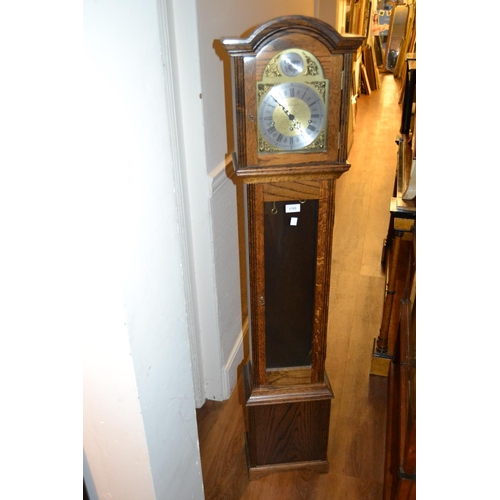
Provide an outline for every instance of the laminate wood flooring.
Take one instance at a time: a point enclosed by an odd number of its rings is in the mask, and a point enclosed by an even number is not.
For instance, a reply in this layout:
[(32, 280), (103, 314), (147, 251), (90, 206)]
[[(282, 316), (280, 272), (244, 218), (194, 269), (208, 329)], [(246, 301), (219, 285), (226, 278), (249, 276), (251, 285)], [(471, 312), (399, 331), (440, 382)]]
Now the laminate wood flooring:
[(400, 128), (401, 110), (399, 103), (400, 83), (390, 74), (382, 74), (382, 87), (369, 96), (361, 95), (358, 99), (353, 145), (349, 157), (352, 168), (337, 181), (329, 318), (329, 326), (326, 368), (335, 396), (332, 402), (328, 454), (330, 468), (327, 474), (298, 471), (278, 473), (250, 481), (247, 476), (241, 382), (237, 385), (230, 399), (224, 402), (207, 401), (197, 412), (201, 457), (206, 500), (341, 500), (382, 500), (387, 396), (387, 378), (369, 375), (373, 342), (379, 333), (385, 289), (385, 275), (381, 265), (381, 253), (389, 222), (389, 205), (392, 194), (396, 169), (397, 146), (395, 140)]

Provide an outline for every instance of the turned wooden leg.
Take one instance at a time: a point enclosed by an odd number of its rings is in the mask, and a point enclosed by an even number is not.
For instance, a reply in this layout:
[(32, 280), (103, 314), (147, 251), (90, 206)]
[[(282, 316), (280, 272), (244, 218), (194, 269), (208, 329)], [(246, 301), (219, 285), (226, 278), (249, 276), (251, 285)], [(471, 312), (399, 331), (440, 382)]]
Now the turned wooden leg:
[(383, 311), (382, 322), (378, 338), (377, 337), (376, 348), (377, 353), (385, 354), (388, 350), (388, 339), (394, 296), (396, 292), (396, 281), (398, 257), (400, 249), (401, 239), (403, 235), (403, 231), (394, 231), (394, 241), (392, 247), (392, 251), (388, 282)]

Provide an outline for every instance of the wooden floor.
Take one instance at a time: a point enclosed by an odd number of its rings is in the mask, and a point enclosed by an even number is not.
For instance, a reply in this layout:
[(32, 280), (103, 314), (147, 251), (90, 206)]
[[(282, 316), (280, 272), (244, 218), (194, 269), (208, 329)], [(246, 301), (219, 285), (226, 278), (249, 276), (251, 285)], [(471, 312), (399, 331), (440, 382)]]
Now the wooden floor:
[(373, 341), (380, 329), (385, 285), (385, 278), (381, 263), (381, 253), (389, 222), (389, 204), (394, 182), (397, 147), (395, 140), (400, 128), (401, 110), (398, 103), (400, 82), (395, 80), (391, 74), (381, 75), (383, 87), (359, 98), (353, 144), (349, 158), (352, 168), (337, 181), (337, 189), (330, 299), (328, 346), (326, 367), (335, 396), (332, 404), (328, 453), (330, 469), (326, 475), (303, 471), (284, 472), (249, 481), (246, 466), (241, 382), (227, 402), (207, 401), (197, 413), (203, 475), (206, 500), (294, 500), (298, 499), (319, 500), (381, 500), (383, 487), (384, 447), (386, 421), (387, 379), (369, 375)]

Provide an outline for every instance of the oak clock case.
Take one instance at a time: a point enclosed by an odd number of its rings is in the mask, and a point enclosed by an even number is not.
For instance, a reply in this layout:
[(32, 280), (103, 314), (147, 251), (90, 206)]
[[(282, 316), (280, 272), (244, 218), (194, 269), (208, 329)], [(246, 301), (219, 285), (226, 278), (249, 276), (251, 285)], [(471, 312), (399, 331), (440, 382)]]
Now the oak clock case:
[(331, 259), (336, 178), (350, 168), (347, 162), (347, 130), (350, 101), (349, 93), (353, 56), (362, 41), (362, 37), (340, 35), (329, 25), (317, 19), (303, 16), (288, 16), (269, 21), (258, 28), (246, 39), (225, 38), (221, 40), (231, 59), (236, 150), (233, 159), (234, 172), (244, 183), (251, 355), (243, 370), (244, 405), (248, 465), (250, 479), (274, 472), (304, 468), (320, 472), (328, 471), (327, 452), (331, 401), (334, 396), (325, 368)]

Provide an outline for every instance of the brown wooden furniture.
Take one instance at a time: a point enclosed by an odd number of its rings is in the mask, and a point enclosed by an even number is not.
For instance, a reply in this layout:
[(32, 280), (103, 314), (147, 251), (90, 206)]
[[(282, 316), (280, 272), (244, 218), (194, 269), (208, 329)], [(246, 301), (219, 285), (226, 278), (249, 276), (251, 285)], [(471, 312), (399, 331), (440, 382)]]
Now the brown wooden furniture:
[(384, 500), (414, 500), (416, 496), (416, 300), (414, 290), (415, 246), (411, 245), (406, 264), (407, 283), (400, 305), (400, 311), (394, 356), (390, 364), (388, 398), (388, 406), (386, 440), (386, 452), (384, 482)]
[(249, 476), (253, 478), (272, 472), (305, 468), (321, 472), (328, 471), (327, 453), (330, 409), (333, 393), (325, 368), (335, 191), (335, 180), (351, 167), (347, 162), (348, 119), (353, 56), (363, 37), (338, 34), (332, 27), (317, 19), (301, 16), (289, 16), (270, 21), (258, 28), (246, 39), (221, 39), (231, 57), (237, 150), (233, 158), (235, 173), (244, 181), (246, 204), (246, 230), (251, 346), (251, 361), (244, 367), (243, 376)]
[(416, 221), (416, 210), (402, 211), (398, 208), (398, 196), (391, 198), (390, 213), (390, 225), (386, 242), (383, 252), (383, 257), (386, 261), (387, 281), (382, 318), (379, 336), (375, 339), (372, 358), (371, 375), (388, 376), (389, 365), (394, 353), (395, 331), (394, 325), (391, 332), (391, 326), (396, 322), (399, 315), (398, 286), (401, 287), (401, 281), (405, 279), (404, 274), (404, 269), (406, 254), (401, 252), (403, 242), (412, 242)]
[(390, 206), (390, 223), (388, 233), (382, 253), (382, 264), (386, 265), (387, 281), (382, 320), (379, 334), (374, 344), (371, 369), (370, 374), (388, 376), (389, 364), (394, 353), (395, 329), (390, 326), (399, 319), (399, 305), (395, 298), (397, 291), (398, 270), (401, 258), (400, 253), (402, 240), (413, 240), (413, 232), (416, 222), (416, 130), (415, 121), (416, 63), (416, 54), (407, 55), (406, 83), (404, 93), (403, 111), (400, 130), (402, 134), (395, 139), (398, 145), (397, 166), (394, 190)]
[(415, 181), (416, 161), (416, 136), (414, 102), (416, 82), (416, 66), (415, 55), (407, 56), (407, 80), (404, 93), (404, 106), (400, 130), (402, 134), (397, 139), (398, 149), (396, 181), (390, 207), (390, 225), (383, 253), (382, 262), (387, 265), (387, 286), (379, 337), (375, 339), (370, 374), (389, 376), (383, 500), (416, 500), (416, 287), (416, 185)]

